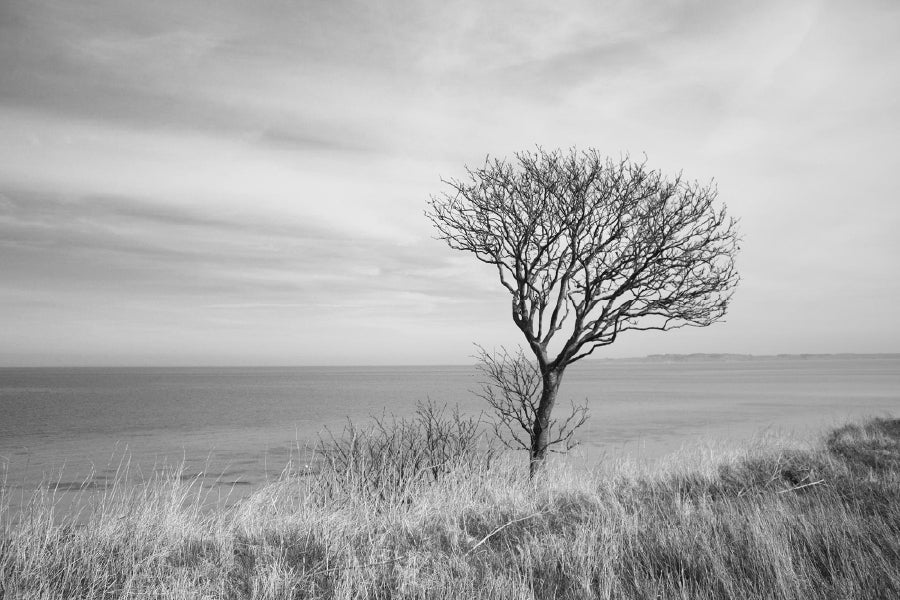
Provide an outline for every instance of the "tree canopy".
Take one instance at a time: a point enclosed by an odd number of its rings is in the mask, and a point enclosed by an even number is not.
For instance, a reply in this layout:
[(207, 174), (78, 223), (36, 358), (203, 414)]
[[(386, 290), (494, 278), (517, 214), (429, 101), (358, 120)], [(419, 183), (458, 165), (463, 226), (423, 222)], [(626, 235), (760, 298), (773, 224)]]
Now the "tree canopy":
[(468, 178), (443, 180), (449, 189), (431, 199), (426, 213), (445, 242), (454, 249), (471, 253), (479, 260), (495, 267), (502, 285), (510, 294), (512, 318), (533, 352), (545, 385), (536, 421), (549, 418), (559, 381), (566, 366), (613, 342), (625, 331), (668, 330), (688, 326), (708, 326), (723, 317), (739, 278), (733, 262), (739, 248), (736, 223), (718, 203), (716, 186), (687, 180), (680, 175), (672, 178), (627, 157), (617, 160), (602, 157), (596, 150), (537, 151), (517, 153), (514, 160), (487, 158), (481, 167), (467, 170)]

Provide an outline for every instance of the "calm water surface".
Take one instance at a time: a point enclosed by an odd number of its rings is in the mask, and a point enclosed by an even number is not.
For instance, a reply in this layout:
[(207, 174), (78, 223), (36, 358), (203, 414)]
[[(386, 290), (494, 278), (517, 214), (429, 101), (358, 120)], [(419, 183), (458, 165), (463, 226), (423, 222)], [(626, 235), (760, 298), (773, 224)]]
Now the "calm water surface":
[[(465, 412), (478, 413), (483, 407), (470, 391), (478, 386), (476, 374), (472, 367), (356, 367), (352, 368), (0, 369), (0, 467), (6, 471), (7, 485), (27, 489), (52, 476), (65, 489), (101, 486), (127, 452), (133, 467), (146, 473), (163, 464), (186, 461), (189, 475), (203, 471), (212, 483), (249, 490), (276, 474), (326, 427), (339, 430), (348, 416), (356, 421), (384, 411), (402, 416), (411, 413), (418, 399), (460, 404)], [(704, 439), (738, 443), (767, 429), (804, 435), (854, 416), (900, 414), (900, 355), (871, 358), (798, 358), (665, 362), (639, 361), (585, 361), (569, 368), (562, 387), (560, 409), (571, 399), (590, 403), (591, 418), (580, 433), (582, 459), (589, 463), (609, 454), (651, 458)]]

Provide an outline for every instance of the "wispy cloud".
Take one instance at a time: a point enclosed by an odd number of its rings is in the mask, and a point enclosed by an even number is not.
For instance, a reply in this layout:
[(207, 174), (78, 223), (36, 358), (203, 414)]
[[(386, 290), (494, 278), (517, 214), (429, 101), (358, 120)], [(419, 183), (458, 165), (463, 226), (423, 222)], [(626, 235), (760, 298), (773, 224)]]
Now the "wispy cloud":
[(0, 216), (0, 236), (4, 249), (3, 278), (7, 285), (34, 285), (37, 280), (57, 290), (77, 286), (124, 294), (165, 296), (210, 293), (217, 298), (257, 298), (276, 293), (293, 302), (280, 301), (271, 306), (304, 306), (295, 300), (305, 298), (312, 305), (334, 293), (349, 300), (365, 294), (400, 295), (412, 292), (445, 296), (440, 274), (451, 268), (450, 260), (436, 245), (424, 242), (405, 244), (373, 237), (367, 237), (308, 223), (260, 219), (256, 215), (206, 214), (180, 207), (164, 206), (136, 198), (102, 197), (63, 198), (20, 191), (4, 192)]

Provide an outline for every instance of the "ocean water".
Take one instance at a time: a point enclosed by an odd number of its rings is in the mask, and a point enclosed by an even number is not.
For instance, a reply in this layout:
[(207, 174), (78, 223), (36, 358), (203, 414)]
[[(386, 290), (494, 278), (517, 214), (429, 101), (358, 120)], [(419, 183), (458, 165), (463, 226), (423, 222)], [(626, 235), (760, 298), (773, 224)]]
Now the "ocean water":
[[(486, 407), (470, 392), (479, 386), (474, 367), (224, 368), (77, 368), (0, 369), (0, 468), (8, 488), (33, 489), (50, 481), (61, 490), (102, 488), (127, 456), (133, 472), (148, 474), (164, 466), (184, 462), (188, 478), (200, 474), (212, 485), (248, 492), (279, 473), (292, 457), (304, 461), (303, 452), (326, 427), (339, 432), (348, 417), (359, 423), (381, 413), (409, 415), (419, 399), (459, 405), (465, 413), (478, 413)], [(739, 359), (660, 361), (596, 360), (577, 363), (566, 372), (557, 411), (565, 410), (569, 400), (588, 401), (591, 417), (576, 437), (582, 442), (575, 460), (588, 464), (612, 456), (654, 458), (682, 447), (700, 444), (733, 445), (770, 430), (781, 435), (811, 436), (823, 428), (860, 416), (900, 415), (900, 354), (864, 357), (790, 357)]]

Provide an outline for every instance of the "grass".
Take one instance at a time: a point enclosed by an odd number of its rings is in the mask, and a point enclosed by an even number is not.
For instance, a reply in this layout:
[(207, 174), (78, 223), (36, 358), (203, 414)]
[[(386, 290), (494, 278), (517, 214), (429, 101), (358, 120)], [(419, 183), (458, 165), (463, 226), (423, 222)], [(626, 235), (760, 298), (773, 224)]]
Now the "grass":
[[(432, 469), (426, 437), (417, 438), (415, 422), (388, 423), (357, 433), (352, 446), (345, 434), (324, 445), (325, 465), (320, 473), (302, 478), (287, 474), (234, 507), (205, 511), (201, 488), (171, 473), (136, 487), (122, 481), (96, 497), (79, 517), (54, 515), (54, 494), (40, 492), (16, 518), (9, 508), (9, 490), (0, 493), (0, 594), (4, 598), (697, 598), (795, 599), (900, 598), (900, 420), (878, 419), (837, 428), (813, 446), (771, 442), (697, 465), (676, 463), (641, 471), (620, 463), (586, 475), (557, 463), (540, 480), (529, 481), (522, 462), (476, 452), (477, 438)], [(398, 454), (394, 465), (381, 454), (364, 451), (384, 443), (386, 435), (413, 450), (418, 438), (426, 449), (412, 452), (421, 468), (408, 469), (410, 454)], [(446, 438), (470, 430), (463, 428), (430, 429)]]

